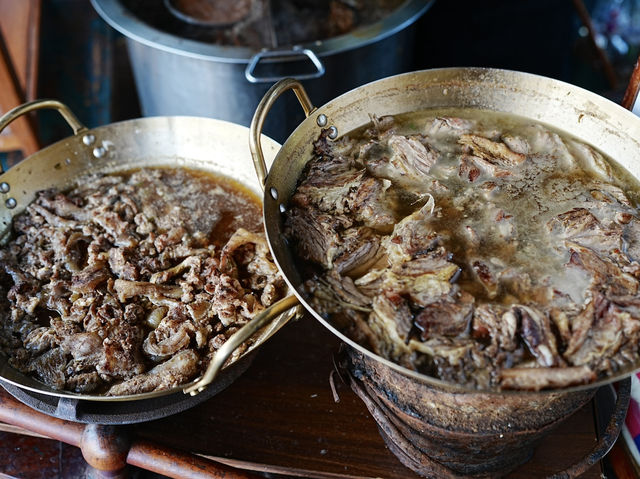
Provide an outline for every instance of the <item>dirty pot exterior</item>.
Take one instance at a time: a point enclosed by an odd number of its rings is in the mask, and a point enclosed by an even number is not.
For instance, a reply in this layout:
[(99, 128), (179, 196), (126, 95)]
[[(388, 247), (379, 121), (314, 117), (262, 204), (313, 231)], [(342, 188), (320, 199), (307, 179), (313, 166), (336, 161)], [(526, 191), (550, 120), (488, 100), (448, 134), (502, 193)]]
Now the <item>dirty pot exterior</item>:
[[(456, 392), (419, 382), (351, 348), (344, 348), (342, 366), (353, 390), (363, 401), (376, 421), (381, 434), (387, 445), (405, 466), (426, 477), (452, 478), (456, 477), (493, 478), (505, 475), (530, 459), (536, 446), (550, 433), (591, 400), (598, 388), (566, 392), (509, 394)], [(596, 455), (602, 457), (608, 450), (608, 445), (602, 445)]]

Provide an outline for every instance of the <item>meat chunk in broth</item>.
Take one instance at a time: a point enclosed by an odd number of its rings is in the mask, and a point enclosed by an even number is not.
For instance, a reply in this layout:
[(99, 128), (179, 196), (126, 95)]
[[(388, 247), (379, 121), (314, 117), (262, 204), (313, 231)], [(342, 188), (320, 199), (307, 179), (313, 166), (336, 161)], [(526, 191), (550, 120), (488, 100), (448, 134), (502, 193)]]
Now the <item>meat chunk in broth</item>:
[[(490, 112), (466, 110), (456, 117), (448, 112), (420, 112), (399, 117), (371, 115), (371, 125), (334, 141), (321, 134), (286, 215), (286, 235), (297, 255), (310, 303), (344, 332), (373, 351), (404, 366), (452, 382), (479, 389), (516, 389), (535, 390), (587, 384), (639, 363), (640, 317), (638, 290), (640, 275), (640, 222), (635, 198), (627, 193), (638, 188), (637, 183), (589, 145), (539, 124)], [(367, 185), (377, 185), (366, 195), (361, 194)]]

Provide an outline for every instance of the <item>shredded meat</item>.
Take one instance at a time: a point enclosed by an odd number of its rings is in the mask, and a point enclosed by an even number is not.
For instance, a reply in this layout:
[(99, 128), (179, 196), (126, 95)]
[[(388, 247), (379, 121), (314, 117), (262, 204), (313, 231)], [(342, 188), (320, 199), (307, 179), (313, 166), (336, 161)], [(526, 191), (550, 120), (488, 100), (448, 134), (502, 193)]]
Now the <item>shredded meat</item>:
[(459, 143), (470, 149), (475, 155), (491, 164), (509, 168), (516, 166), (525, 161), (526, 155), (512, 151), (505, 143), (500, 142), (496, 142), (478, 135), (473, 135), (465, 134), (460, 136)]
[(224, 185), (214, 178), (183, 170), (148, 169), (125, 175), (84, 178), (71, 192), (43, 191), (24, 213), (14, 219), (15, 236), (0, 252), (0, 288), (4, 299), (0, 304), (4, 313), (0, 328), (0, 347), (13, 367), (33, 375), (53, 388), (95, 394), (133, 394), (176, 386), (189, 381), (205, 369), (213, 352), (239, 327), (282, 296), (284, 286), (260, 228), (260, 206), (246, 194)]
[(199, 357), (197, 353), (192, 350), (188, 349), (176, 354), (170, 359), (158, 365), (151, 369), (146, 373), (140, 374), (126, 381), (111, 386), (107, 393), (109, 395), (122, 395), (135, 394), (141, 391), (148, 391), (166, 389), (177, 386), (184, 383), (197, 374), (198, 370)]
[(537, 390), (589, 383), (638, 364), (640, 345), (640, 215), (627, 191), (638, 187), (625, 177), (617, 177), (606, 159), (591, 147), (541, 126), (484, 112), (469, 113), (469, 118), (431, 116), (425, 111), (426, 121), (371, 115), (372, 124), (357, 133), (331, 142), (324, 131), (315, 143), (314, 154), (300, 180), (285, 218), (285, 233), (300, 261), (305, 290), (313, 307), (345, 333), (378, 354), (407, 367), (452, 382), (480, 389), (516, 389)]

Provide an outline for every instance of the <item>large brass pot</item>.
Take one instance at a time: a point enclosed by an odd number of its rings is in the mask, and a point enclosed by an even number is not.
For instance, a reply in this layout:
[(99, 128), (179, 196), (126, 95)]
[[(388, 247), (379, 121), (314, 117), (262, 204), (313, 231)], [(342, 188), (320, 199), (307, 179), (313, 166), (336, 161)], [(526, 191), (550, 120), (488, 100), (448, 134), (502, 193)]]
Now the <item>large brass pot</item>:
[[(262, 186), (256, 179), (250, 162), (247, 142), (248, 128), (224, 121), (197, 117), (161, 117), (134, 119), (91, 129), (85, 128), (65, 105), (53, 100), (38, 100), (15, 108), (0, 118), (0, 131), (17, 118), (33, 110), (56, 109), (69, 124), (74, 134), (33, 154), (0, 176), (0, 238), (6, 242), (11, 233), (12, 218), (23, 211), (34, 199), (38, 191), (54, 187), (60, 189), (71, 187), (78, 178), (89, 173), (110, 173), (144, 167), (170, 166), (202, 170), (235, 180), (254, 193), (259, 201)], [(55, 390), (9, 366), (6, 357), (0, 355), (0, 380), (31, 392), (66, 399), (115, 402), (150, 399), (179, 393), (177, 399), (183, 402), (182, 391), (194, 394), (213, 382), (216, 375), (236, 348), (247, 340), (251, 343), (245, 354), (233, 358), (224, 369), (224, 376), (212, 385), (209, 394), (215, 393), (227, 385), (248, 366), (252, 351), (265, 341), (293, 316), (295, 303), (289, 298), (285, 298), (257, 316), (230, 338), (217, 352), (205, 376), (180, 387), (158, 391), (122, 396), (108, 396), (84, 394)], [(280, 146), (268, 137), (262, 137), (269, 161), (274, 157)]]
[[(394, 115), (429, 109), (480, 109), (513, 114), (557, 128), (593, 146), (615, 160), (633, 176), (640, 179), (640, 118), (600, 96), (564, 82), (520, 72), (475, 68), (452, 68), (414, 72), (391, 77), (359, 87), (318, 108), (314, 107), (301, 84), (292, 80), (283, 80), (273, 86), (258, 107), (251, 126), (251, 148), (257, 174), (264, 186), (264, 219), (267, 237), (275, 260), (298, 299), (315, 318), (342, 340), (351, 352), (346, 368), (351, 376), (354, 388), (367, 404), (383, 432), (391, 424), (397, 431), (401, 422), (403, 450), (394, 449), (403, 462), (421, 473), (447, 477), (465, 473), (495, 475), (505, 472), (500, 456), (512, 453), (506, 460), (514, 465), (527, 459), (540, 435), (526, 437), (522, 434), (512, 435), (511, 425), (522, 422), (522, 411), (537, 415), (537, 422), (523, 425), (523, 431), (547, 432), (591, 398), (598, 386), (625, 378), (640, 367), (640, 354), (632, 365), (610, 377), (587, 385), (535, 393), (522, 391), (500, 392), (484, 392), (470, 391), (406, 368), (381, 357), (344, 335), (337, 326), (314, 310), (303, 294), (301, 277), (283, 233), (283, 215), (305, 166), (312, 157), (313, 143), (323, 129), (328, 128), (329, 138), (336, 139), (370, 122), (370, 115)], [(451, 404), (464, 405), (469, 425), (458, 430), (463, 436), (469, 432), (465, 427), (474, 427), (485, 448), (472, 441), (474, 455), (461, 456), (450, 460), (436, 454), (428, 469), (406, 460), (407, 448), (433, 454), (433, 444), (442, 444), (441, 440), (431, 441), (425, 424), (442, 421), (452, 413)], [(301, 104), (307, 117), (286, 140), (269, 170), (263, 160), (259, 134), (268, 111), (279, 96), (287, 90), (293, 90)], [(612, 437), (617, 436), (628, 396), (619, 398), (617, 418), (612, 419)], [(456, 438), (451, 445), (453, 449), (468, 450)], [(607, 446), (601, 444), (595, 456), (606, 454)], [(454, 423), (444, 428), (450, 432), (458, 429)], [(498, 414), (498, 423), (490, 418)]]
[[(275, 84), (263, 99), (255, 113), (251, 128), (250, 146), (258, 178), (264, 185), (264, 223), (268, 241), (275, 260), (297, 298), (313, 316), (343, 341), (365, 355), (417, 380), (445, 388), (461, 389), (456, 386), (408, 369), (375, 354), (346, 336), (329, 320), (317, 313), (307, 301), (302, 291), (302, 280), (283, 231), (283, 215), (305, 166), (312, 157), (313, 144), (323, 128), (329, 128), (329, 139), (335, 139), (369, 123), (371, 113), (379, 116), (400, 114), (429, 109), (458, 108), (481, 109), (513, 114), (557, 128), (596, 148), (616, 161), (634, 177), (640, 180), (640, 119), (622, 107), (589, 91), (560, 81), (521, 72), (476, 68), (451, 68), (415, 72), (394, 76), (359, 87), (317, 108), (313, 106), (302, 85), (294, 80), (283, 80)], [(292, 133), (277, 154), (270, 169), (266, 166), (259, 137), (262, 125), (270, 108), (280, 95), (292, 89), (300, 101), (307, 117)], [(563, 391), (591, 388), (627, 377), (640, 368), (640, 353), (637, 360), (627, 368), (606, 379), (586, 385), (563, 389)]]

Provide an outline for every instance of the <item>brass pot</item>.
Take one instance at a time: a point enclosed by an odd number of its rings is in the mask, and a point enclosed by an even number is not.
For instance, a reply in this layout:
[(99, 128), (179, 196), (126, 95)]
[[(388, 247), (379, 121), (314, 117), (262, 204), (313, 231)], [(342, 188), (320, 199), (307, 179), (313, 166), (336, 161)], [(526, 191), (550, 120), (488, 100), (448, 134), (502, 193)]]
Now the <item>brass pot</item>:
[[(302, 280), (292, 253), (283, 233), (283, 215), (307, 162), (312, 158), (313, 144), (323, 129), (329, 129), (329, 139), (336, 139), (370, 123), (370, 115), (396, 115), (430, 109), (481, 109), (512, 114), (557, 128), (596, 148), (617, 162), (635, 178), (640, 180), (640, 119), (620, 106), (587, 90), (556, 80), (522, 72), (477, 68), (450, 68), (415, 72), (389, 77), (354, 89), (317, 108), (313, 105), (300, 82), (289, 79), (276, 83), (265, 96), (257, 108), (251, 126), (250, 147), (257, 175), (264, 188), (264, 223), (267, 237), (274, 259), (300, 303), (320, 322), (348, 345), (369, 357), (416, 380), (446, 389), (461, 390), (461, 387), (406, 368), (379, 356), (343, 334), (336, 325), (316, 312), (306, 300), (302, 290)], [(269, 170), (264, 160), (259, 135), (270, 108), (282, 93), (293, 90), (301, 104), (306, 117), (284, 143)], [(636, 361), (628, 367), (603, 380), (562, 390), (588, 389), (627, 377), (640, 368), (640, 353)]]
[[(640, 180), (640, 118), (600, 96), (564, 82), (520, 72), (477, 68), (450, 68), (415, 72), (394, 76), (359, 87), (318, 108), (314, 107), (301, 84), (293, 80), (283, 80), (274, 85), (259, 105), (251, 125), (251, 149), (257, 174), (264, 187), (264, 223), (272, 254), (297, 298), (313, 316), (345, 343), (349, 352), (344, 368), (350, 376), (352, 386), (368, 406), (393, 452), (409, 467), (429, 477), (457, 477), (462, 474), (480, 477), (500, 475), (529, 458), (533, 447), (541, 438), (588, 401), (599, 386), (626, 378), (640, 367), (640, 354), (633, 364), (612, 376), (590, 384), (535, 393), (523, 391), (477, 391), (464, 388), (406, 368), (378, 355), (344, 335), (337, 326), (314, 310), (303, 294), (301, 277), (283, 233), (283, 215), (307, 162), (312, 158), (313, 144), (323, 128), (328, 130), (328, 138), (335, 139), (370, 123), (370, 115), (396, 115), (430, 109), (481, 109), (512, 114), (549, 125), (592, 145), (617, 162), (636, 178)], [(287, 90), (294, 91), (307, 117), (286, 140), (269, 170), (264, 161), (259, 135), (269, 110), (278, 97)], [(629, 400), (628, 390), (630, 382), (626, 380), (619, 395), (616, 412), (609, 423), (608, 433), (586, 458), (559, 477), (574, 477), (605, 454), (619, 433)]]
[[(63, 103), (52, 100), (38, 100), (18, 107), (6, 113), (0, 120), (0, 131), (17, 118), (33, 110), (56, 109), (69, 124), (73, 131), (73, 135), (39, 151), (0, 175), (0, 238), (5, 242), (10, 236), (13, 217), (21, 213), (35, 198), (38, 191), (54, 187), (60, 189), (71, 187), (78, 178), (89, 173), (111, 173), (145, 167), (171, 166), (202, 170), (233, 179), (255, 194), (259, 202), (261, 187), (248, 160), (247, 128), (225, 121), (196, 117), (158, 117), (137, 119), (115, 123), (88, 130)], [(68, 399), (111, 402), (149, 399), (181, 392), (196, 394), (210, 384), (236, 348), (247, 341), (250, 346), (245, 353), (227, 364), (225, 375), (214, 387), (226, 385), (247, 367), (251, 352), (270, 337), (295, 314), (295, 302), (289, 296), (258, 315), (237, 332), (218, 350), (205, 375), (185, 385), (165, 390), (122, 396), (108, 396), (84, 394), (55, 390), (9, 366), (6, 357), (0, 355), (0, 380), (31, 392)], [(263, 136), (268, 158), (272, 159), (279, 148), (278, 143)]]

